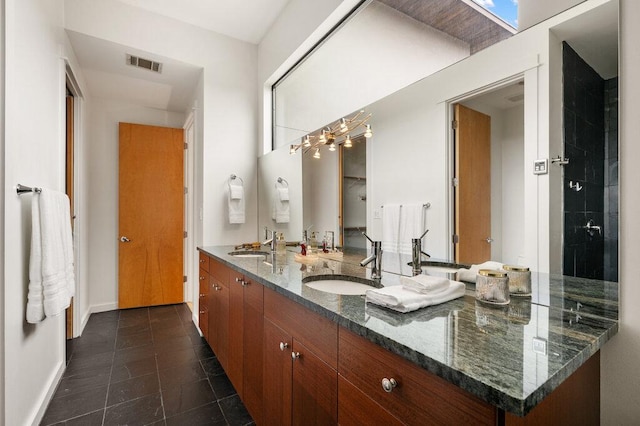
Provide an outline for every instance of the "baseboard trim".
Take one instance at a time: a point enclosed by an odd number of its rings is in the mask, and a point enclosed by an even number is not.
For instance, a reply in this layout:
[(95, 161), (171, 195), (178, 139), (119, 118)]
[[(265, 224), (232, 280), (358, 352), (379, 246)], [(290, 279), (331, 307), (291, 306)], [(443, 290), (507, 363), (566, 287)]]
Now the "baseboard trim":
[(60, 381), (65, 370), (66, 365), (64, 358), (58, 366), (56, 373), (52, 377), (48, 384), (46, 393), (45, 393), (39, 408), (35, 415), (33, 421), (31, 422), (32, 426), (38, 426), (41, 422)]

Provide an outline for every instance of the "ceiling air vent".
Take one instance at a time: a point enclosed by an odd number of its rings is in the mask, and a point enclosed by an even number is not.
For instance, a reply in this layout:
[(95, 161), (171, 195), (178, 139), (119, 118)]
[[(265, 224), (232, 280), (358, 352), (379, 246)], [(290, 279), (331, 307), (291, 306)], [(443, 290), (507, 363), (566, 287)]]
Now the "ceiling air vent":
[(130, 65), (159, 73), (161, 73), (162, 69), (162, 64), (148, 59), (138, 57), (133, 55), (127, 54), (126, 61), (127, 64)]
[(515, 103), (520, 102), (524, 100), (524, 94), (517, 94), (519, 95), (512, 96), (507, 98), (508, 101)]

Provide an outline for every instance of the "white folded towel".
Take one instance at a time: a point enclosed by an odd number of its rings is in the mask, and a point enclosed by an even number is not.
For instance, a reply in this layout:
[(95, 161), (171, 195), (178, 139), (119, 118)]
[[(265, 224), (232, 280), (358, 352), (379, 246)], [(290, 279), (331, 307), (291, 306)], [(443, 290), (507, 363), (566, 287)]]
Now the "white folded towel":
[(38, 323), (46, 317), (60, 315), (70, 304), (71, 299), (75, 294), (74, 260), (69, 199), (65, 193), (43, 189), (40, 194), (34, 194), (32, 201), (32, 233), (29, 272), (30, 279), (27, 306), (27, 321), (31, 323)]
[(286, 188), (277, 188), (277, 190), (280, 202), (281, 201), (289, 201), (289, 189), (285, 187)]
[(244, 190), (242, 185), (237, 185), (229, 184), (228, 203), (228, 219), (230, 224), (241, 224), (245, 223), (245, 209)]
[(441, 291), (449, 287), (451, 281), (447, 278), (431, 276), (423, 274), (411, 277), (401, 276), (401, 283), (404, 288), (418, 293), (431, 294)]
[(239, 185), (229, 185), (230, 197), (231, 200), (238, 200), (242, 199), (244, 195), (244, 191), (243, 186)]
[(455, 281), (451, 281), (449, 286), (445, 289), (437, 292), (427, 294), (423, 294), (403, 288), (403, 286), (394, 286), (371, 290), (367, 290), (366, 295), (366, 302), (373, 303), (382, 306), (404, 313), (413, 311), (428, 306), (443, 303), (464, 296), (465, 292), (465, 284)]
[[(290, 205), (289, 201), (285, 201), (281, 200), (280, 189), (287, 189), (285, 188), (278, 188), (273, 198), (272, 216), (273, 220), (277, 223), (288, 223), (290, 220)], [(288, 188), (287, 190), (287, 199), (288, 197)]]
[(499, 262), (493, 261), (487, 261), (480, 264), (476, 264), (472, 265), (469, 269), (462, 268), (458, 270), (457, 275), (457, 280), (460, 281), (471, 282), (475, 283), (477, 274), (479, 270), (484, 269), (489, 269), (494, 270), (502, 268), (503, 264)]

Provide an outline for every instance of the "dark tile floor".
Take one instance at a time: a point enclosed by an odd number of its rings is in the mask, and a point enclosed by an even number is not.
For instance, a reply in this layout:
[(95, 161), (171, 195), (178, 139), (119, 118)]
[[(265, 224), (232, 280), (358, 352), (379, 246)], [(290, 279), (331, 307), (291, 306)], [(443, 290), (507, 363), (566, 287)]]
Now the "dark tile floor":
[(105, 312), (91, 315), (82, 335), (70, 345), (69, 363), (40, 425), (190, 425), (239, 425), (254, 424), (211, 349), (199, 335), (191, 319), (191, 312), (186, 304)]

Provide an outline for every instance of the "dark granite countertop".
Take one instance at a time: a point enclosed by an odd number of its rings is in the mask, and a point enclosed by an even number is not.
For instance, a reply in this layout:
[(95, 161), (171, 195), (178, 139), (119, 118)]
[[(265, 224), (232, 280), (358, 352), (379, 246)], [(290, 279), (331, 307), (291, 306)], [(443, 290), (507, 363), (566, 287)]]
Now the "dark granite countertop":
[[(295, 252), (288, 251), (286, 255), (255, 258), (240, 258), (227, 255), (234, 249), (230, 246), (206, 246), (198, 249), (250, 278), (322, 315), (500, 408), (517, 415), (525, 415), (594, 354), (618, 331), (618, 283), (536, 273), (532, 273), (532, 297), (512, 297), (509, 306), (497, 308), (474, 300), (474, 284), (468, 284), (465, 297), (439, 305), (404, 314), (365, 303), (364, 296), (348, 296), (322, 292), (306, 286), (302, 280), (308, 276), (325, 275), (370, 279), (370, 269), (358, 266), (365, 252), (346, 253), (338, 260), (320, 258), (309, 264), (295, 262)], [(384, 255), (381, 286), (400, 285), (400, 275), (411, 275), (410, 256)]]

